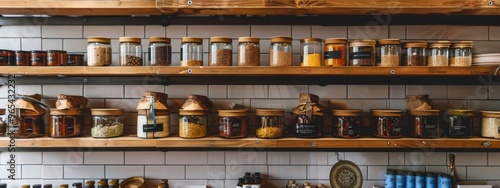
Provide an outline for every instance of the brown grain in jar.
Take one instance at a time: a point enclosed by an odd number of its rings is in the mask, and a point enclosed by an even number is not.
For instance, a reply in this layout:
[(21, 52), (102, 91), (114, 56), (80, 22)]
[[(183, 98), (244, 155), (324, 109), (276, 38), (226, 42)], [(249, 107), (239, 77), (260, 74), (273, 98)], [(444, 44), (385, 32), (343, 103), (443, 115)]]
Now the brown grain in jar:
[(232, 39), (228, 37), (212, 37), (211, 39), (210, 37), (209, 56), (209, 66), (231, 66), (232, 64)]
[(69, 54), (67, 55), (68, 59), (67, 62), (67, 66), (83, 66), (84, 64), (84, 55), (80, 54)]
[(292, 66), (293, 61), (292, 50), (292, 40), (294, 40), (290, 37), (282, 36), (276, 36), (271, 38), (271, 42), (269, 55), (270, 57), (269, 66)]
[(16, 58), (16, 65), (19, 66), (29, 66), (31, 65), (30, 61), (31, 55), (29, 51), (25, 51), (17, 50), (16, 52), (15, 50)]
[(239, 110), (218, 110), (219, 120), (219, 136), (223, 138), (242, 138), (247, 137), (248, 127), (248, 125), (247, 110), (243, 109)]
[(63, 66), (67, 65), (67, 53), (66, 51), (56, 50), (48, 50), (47, 53), (47, 65), (50, 66)]
[(255, 37), (241, 37), (239, 38), (238, 51), (238, 66), (259, 66), (260, 64), (260, 44), (259, 46), (260, 39)]
[(375, 44), (376, 44), (375, 40), (356, 40), (354, 41), (350, 41), (349, 44), (349, 66), (374, 66), (375, 64)]
[(8, 50), (0, 50), (0, 66), (11, 66), (15, 65), (15, 55), (14, 51)]
[(32, 50), (31, 53), (31, 65), (34, 66), (46, 66), (47, 64), (47, 52), (45, 51), (40, 51)]
[(413, 42), (406, 42), (402, 44), (402, 65), (405, 66), (426, 66), (426, 52), (427, 42), (425, 41), (415, 41)]

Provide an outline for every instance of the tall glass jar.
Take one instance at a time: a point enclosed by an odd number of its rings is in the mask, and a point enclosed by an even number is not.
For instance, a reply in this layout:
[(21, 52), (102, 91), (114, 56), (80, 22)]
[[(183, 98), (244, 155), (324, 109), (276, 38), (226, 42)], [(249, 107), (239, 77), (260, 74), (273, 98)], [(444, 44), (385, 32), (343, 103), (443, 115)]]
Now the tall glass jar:
[(451, 44), (449, 41), (436, 41), (438, 42), (433, 42), (429, 43), (427, 50), (427, 65), (430, 66), (448, 66), (449, 64), (449, 48)]
[(124, 129), (123, 109), (115, 109), (109, 108), (107, 109), (91, 109), (92, 120), (91, 136), (95, 138), (106, 138), (117, 137), (123, 135)]
[(481, 125), (481, 135), (482, 137), (491, 138), (500, 138), (500, 111), (481, 111), (482, 118)]
[(31, 53), (31, 65), (34, 66), (47, 66), (47, 53), (46, 51), (32, 50)]
[(16, 52), (15, 50), (16, 56), (16, 65), (19, 66), (29, 66), (31, 65), (30, 61), (31, 55), (29, 51), (25, 51), (17, 50)]
[(453, 42), (451, 46), (450, 53), (450, 58), (449, 60), (450, 66), (466, 66), (464, 67), (472, 66), (472, 52), (473, 42), (471, 41), (460, 41), (458, 42)]
[(402, 44), (402, 65), (405, 66), (426, 66), (426, 56), (425, 51), (426, 53), (427, 42), (425, 41), (416, 41), (414, 42), (407, 42)]
[(257, 122), (256, 125), (256, 136), (259, 138), (281, 138), (285, 135), (284, 114), (284, 109), (256, 109)]
[(442, 118), (443, 122), (442, 125), (447, 127), (445, 129), (448, 137), (464, 138), (468, 138), (472, 137), (473, 131), (473, 112), (472, 110), (460, 109), (448, 109), (443, 112), (443, 114)]
[(66, 66), (67, 64), (67, 53), (66, 51), (58, 50), (47, 50), (47, 65), (50, 66)]
[(442, 132), (439, 122), (440, 112), (439, 110), (408, 110), (409, 117), (408, 122), (408, 127), (410, 130), (408, 131), (409, 135), (413, 137), (426, 138), (437, 138), (441, 136)]
[(143, 64), (141, 39), (136, 37), (120, 37), (119, 39), (120, 43), (119, 50), (119, 57), (120, 65), (123, 66), (142, 66)]
[(181, 47), (180, 66), (203, 66), (203, 47), (202, 45), (203, 41), (201, 38), (193, 37), (182, 37), (181, 42)]
[(269, 53), (270, 58), (269, 65), (272, 66), (292, 66), (293, 61), (292, 60), (292, 38), (290, 37), (280, 36), (276, 36), (271, 38), (270, 52)]
[(148, 50), (149, 60), (149, 65), (152, 66), (170, 66), (172, 61), (172, 54), (171, 39), (169, 38), (156, 36), (154, 37), (150, 37), (150, 41)]
[(247, 137), (248, 133), (248, 123), (247, 110), (218, 110), (219, 122), (219, 136), (223, 138), (242, 138)]
[(238, 51), (238, 66), (259, 66), (260, 64), (260, 39), (256, 37), (241, 37), (239, 38)]
[(300, 53), (301, 61), (300, 66), (322, 66), (322, 40), (318, 38), (306, 38), (300, 40)]
[(150, 110), (138, 110), (137, 123), (137, 136), (140, 138), (162, 138), (170, 136), (170, 114), (168, 110), (156, 110), (153, 112)]
[(198, 110), (179, 110), (179, 137), (184, 138), (201, 138), (206, 136), (207, 134), (207, 116), (206, 111)]
[(211, 39), (210, 37), (209, 58), (209, 66), (231, 66), (232, 64), (232, 39), (228, 37), (212, 37)]
[(80, 136), (83, 128), (83, 113), (82, 109), (61, 109), (63, 110), (55, 109), (50, 109), (50, 117), (49, 136), (52, 137), (58, 138), (73, 137)]
[(346, 66), (347, 64), (347, 43), (347, 39), (343, 38), (327, 38), (329, 39), (325, 39), (324, 54), (324, 65), (327, 66)]
[(375, 137), (388, 138), (399, 138), (403, 136), (402, 110), (371, 110), (372, 123)]
[(399, 66), (400, 64), (400, 52), (401, 50), (400, 43), (399, 39), (382, 39), (377, 42), (380, 44), (380, 51), (381, 61), (379, 66)]
[(375, 64), (375, 44), (376, 44), (375, 40), (356, 40), (354, 41), (350, 41), (349, 44), (349, 66), (374, 66)]
[(107, 66), (111, 65), (112, 61), (111, 60), (111, 47), (110, 40), (109, 38), (101, 37), (96, 37), (92, 36), (87, 38), (88, 45), (87, 46), (87, 65), (90, 66)]
[(332, 132), (334, 137), (349, 138), (356, 138), (360, 136), (360, 131), (362, 124), (362, 110), (332, 110), (333, 117), (332, 118), (332, 123), (333, 127)]
[(15, 52), (10, 50), (6, 50), (0, 49), (0, 66), (11, 66), (16, 65), (15, 62), (15, 56), (16, 58)]

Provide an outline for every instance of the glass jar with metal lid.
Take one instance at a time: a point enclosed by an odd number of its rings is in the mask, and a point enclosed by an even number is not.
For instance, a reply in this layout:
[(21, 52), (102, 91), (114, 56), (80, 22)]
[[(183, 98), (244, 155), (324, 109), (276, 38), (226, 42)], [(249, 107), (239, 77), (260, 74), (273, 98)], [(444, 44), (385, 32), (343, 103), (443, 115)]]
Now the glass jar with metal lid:
[(170, 66), (172, 61), (172, 53), (171, 40), (170, 38), (155, 36), (154, 37), (150, 37), (150, 41), (148, 50), (149, 60), (149, 65), (152, 66)]
[(332, 133), (334, 137), (349, 138), (356, 138), (360, 136), (360, 131), (362, 124), (362, 110), (354, 109), (350, 110), (332, 110), (333, 117), (332, 118), (332, 124), (333, 126)]
[(16, 60), (15, 57), (15, 52), (10, 50), (6, 50), (0, 49), (0, 66), (12, 66), (17, 64), (15, 64)]
[(375, 44), (376, 44), (375, 40), (355, 40), (349, 42), (349, 66), (374, 66), (375, 64)]
[(28, 51), (17, 50), (16, 52), (15, 50), (16, 58), (16, 65), (19, 66), (30, 66), (31, 64), (30, 60), (31, 56), (30, 52)]
[(442, 118), (443, 122), (442, 125), (447, 127), (446, 128), (447, 136), (449, 137), (464, 138), (468, 138), (472, 137), (473, 131), (473, 112), (472, 110), (460, 109), (448, 109), (443, 111), (443, 115)]
[(500, 111), (481, 111), (482, 118), (481, 125), (481, 135), (482, 137), (491, 138), (500, 138)]
[(372, 123), (374, 132), (374, 136), (384, 138), (399, 138), (403, 136), (402, 110), (393, 110), (390, 109), (386, 110), (371, 110)]
[(300, 40), (300, 53), (301, 61), (300, 66), (322, 66), (322, 40), (318, 38), (305, 38)]
[(238, 51), (238, 66), (259, 66), (260, 64), (260, 39), (256, 37), (241, 37), (239, 38)]
[(471, 41), (461, 41), (457, 42), (453, 42), (451, 45), (449, 62), (450, 66), (471, 66), (472, 64), (472, 54), (473, 42)]
[(61, 138), (68, 137), (73, 137), (81, 135), (83, 127), (83, 109), (78, 109), (72, 108), (74, 109), (50, 109), (50, 116), (49, 137), (57, 137)]
[(281, 36), (276, 36), (271, 38), (270, 52), (269, 53), (270, 58), (269, 65), (272, 66), (292, 66), (293, 61), (292, 58), (292, 39), (291, 37)]
[(259, 138), (280, 138), (284, 137), (285, 133), (284, 116), (285, 109), (256, 109), (257, 122), (256, 125), (256, 136)]
[(327, 38), (329, 39), (325, 39), (324, 44), (325, 42), (324, 51), (324, 65), (327, 66), (346, 66), (347, 64), (346, 59), (347, 61), (347, 39), (343, 38)]
[(105, 109), (91, 109), (92, 121), (91, 136), (95, 138), (106, 138), (117, 137), (123, 135), (124, 129), (123, 109), (107, 108)]
[(426, 66), (426, 54), (427, 42), (425, 41), (415, 41), (411, 42), (408, 42), (402, 43), (402, 53), (401, 53), (403, 61), (402, 64), (404, 66)]
[(409, 116), (408, 121), (408, 127), (410, 130), (408, 131), (409, 135), (413, 137), (426, 138), (437, 138), (441, 136), (442, 132), (441, 128), (439, 124), (440, 110), (409, 110), (408, 113)]
[(47, 50), (47, 65), (50, 66), (66, 66), (67, 64), (67, 53), (66, 51), (58, 50)]
[(248, 123), (247, 110), (245, 109), (239, 109), (237, 110), (218, 110), (219, 122), (219, 136), (223, 138), (242, 138), (247, 137), (248, 129)]
[(220, 37), (211, 37), (210, 39), (209, 56), (209, 66), (231, 66), (232, 64), (232, 39), (228, 37), (224, 37), (218, 36)]
[(143, 64), (142, 51), (141, 39), (136, 37), (120, 37), (119, 40), (120, 44), (119, 49), (119, 61), (121, 66), (142, 66)]
[(31, 53), (31, 65), (34, 66), (47, 66), (47, 53), (46, 51), (32, 50)]
[(380, 46), (380, 51), (381, 61), (379, 66), (399, 66), (400, 64), (400, 52), (401, 50), (400, 43), (399, 39), (382, 39), (378, 41), (378, 42)]
[(449, 64), (449, 48), (451, 44), (449, 41), (437, 41), (435, 42), (431, 42), (428, 44), (427, 53), (427, 65), (430, 66), (448, 66)]
[(192, 37), (182, 37), (181, 42), (181, 47), (180, 66), (203, 66), (203, 48), (202, 44), (203, 42), (202, 38)]
[(90, 66), (107, 66), (111, 65), (112, 61), (111, 56), (111, 43), (110, 45), (111, 40), (109, 38), (94, 36), (92, 36), (87, 38), (88, 45), (87, 46), (87, 65)]
[(179, 112), (179, 137), (184, 138), (201, 138), (206, 136), (207, 134), (207, 112), (202, 110), (184, 110), (180, 109)]

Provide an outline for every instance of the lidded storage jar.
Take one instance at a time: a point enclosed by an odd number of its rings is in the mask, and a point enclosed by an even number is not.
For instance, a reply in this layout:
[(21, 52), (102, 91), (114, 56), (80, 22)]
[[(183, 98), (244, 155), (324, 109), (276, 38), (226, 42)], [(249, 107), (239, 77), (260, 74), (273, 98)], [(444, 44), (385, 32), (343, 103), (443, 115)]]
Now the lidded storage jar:
[(378, 41), (378, 42), (380, 46), (380, 51), (381, 61), (379, 66), (399, 66), (400, 62), (400, 52), (401, 50), (400, 43), (399, 39), (382, 39)]
[(219, 136), (223, 138), (242, 138), (247, 137), (248, 133), (248, 123), (247, 110), (245, 109), (233, 109), (231, 110), (218, 110), (219, 122)]
[(458, 42), (453, 42), (451, 46), (450, 53), (450, 57), (449, 61), (450, 66), (472, 66), (472, 54), (473, 42), (471, 41), (460, 41)]
[(154, 37), (150, 37), (150, 41), (148, 50), (149, 58), (149, 65), (152, 66), (170, 66), (172, 61), (172, 53), (171, 40), (170, 38), (155, 36)]
[(16, 56), (14, 51), (8, 50), (0, 49), (0, 66), (11, 66), (16, 65)]
[(322, 40), (318, 38), (306, 38), (300, 40), (301, 59), (301, 63), (300, 66), (322, 66)]
[(482, 137), (491, 138), (500, 138), (500, 111), (481, 111), (482, 118), (481, 125), (481, 135)]
[(402, 110), (392, 110), (388, 109), (390, 110), (371, 110), (372, 125), (373, 127), (374, 132), (374, 136), (384, 138), (399, 138), (403, 136)]
[(256, 37), (241, 37), (239, 38), (238, 51), (238, 66), (259, 66), (260, 64), (260, 39)]
[(410, 130), (408, 131), (409, 135), (413, 137), (426, 138), (438, 138), (443, 134), (439, 123), (440, 111), (438, 110), (409, 110), (408, 113), (409, 117), (408, 122), (408, 127)]
[[(24, 96), (21, 98), (16, 100), (14, 104), (16, 112), (15, 115), (19, 115), (19, 121), (15, 121), (14, 125), (9, 125), (9, 132), (14, 132), (17, 138), (22, 138), (40, 137), (44, 136), (45, 129), (44, 118), (45, 113), (46, 115), (46, 110), (41, 106), (46, 107), (46, 105), (40, 102), (41, 100), (41, 95), (36, 94), (29, 96)], [(24, 97), (28, 97), (32, 99), (24, 99)]]
[(68, 54), (67, 66), (80, 66), (84, 65), (84, 55), (80, 54)]
[(292, 113), (296, 116), (294, 117), (295, 123), (295, 131), (296, 137), (303, 138), (310, 138), (319, 137), (322, 135), (323, 119), (323, 112), (324, 108), (319, 104), (319, 98), (317, 95), (306, 93), (300, 93), (299, 105), (292, 110)]
[(47, 65), (50, 66), (66, 66), (67, 64), (67, 53), (66, 51), (58, 50), (47, 50)]
[(56, 108), (50, 110), (50, 117), (49, 136), (52, 137), (58, 138), (73, 137), (80, 136), (83, 128), (83, 109), (74, 108), (68, 109), (54, 109)]
[(448, 109), (443, 112), (443, 114), (442, 118), (443, 122), (442, 125), (445, 126), (446, 134), (449, 137), (463, 138), (467, 138), (472, 137), (473, 129), (473, 112), (472, 110), (460, 109)]
[(19, 66), (29, 66), (31, 65), (30, 61), (31, 55), (29, 51), (27, 51), (17, 50), (16, 52), (15, 50), (16, 58), (15, 56), (16, 61), (16, 65)]
[(353, 110), (332, 110), (333, 117), (332, 118), (332, 123), (333, 127), (332, 132), (334, 137), (349, 138), (356, 138), (360, 136), (360, 131), (362, 124), (362, 110), (359, 110), (355, 109)]
[(272, 66), (292, 66), (292, 39), (291, 37), (281, 36), (276, 36), (271, 38), (270, 52), (269, 53), (270, 58), (269, 65)]
[(349, 66), (374, 66), (375, 64), (375, 44), (376, 44), (375, 40), (355, 40), (349, 42)]
[(167, 104), (168, 95), (164, 93), (145, 91), (136, 109), (138, 110), (137, 125), (137, 136), (140, 138), (159, 138), (168, 137), (170, 134), (170, 115), (169, 110)]
[(107, 66), (111, 65), (112, 61), (111, 60), (111, 47), (110, 40), (109, 38), (92, 36), (87, 38), (88, 45), (87, 46), (87, 65), (90, 66)]
[(412, 42), (406, 42), (402, 44), (402, 53), (401, 53), (403, 61), (402, 64), (404, 66), (426, 66), (426, 52), (427, 42), (425, 41), (416, 41)]
[(203, 48), (202, 44), (203, 40), (201, 38), (193, 37), (182, 37), (181, 42), (181, 47), (180, 66), (203, 66)]
[(284, 116), (284, 109), (256, 109), (257, 122), (256, 125), (256, 136), (259, 138), (280, 138), (284, 137), (285, 133)]
[(232, 39), (228, 37), (212, 37), (211, 39), (210, 37), (209, 58), (209, 66), (231, 66), (232, 64)]
[(141, 39), (136, 37), (120, 37), (119, 39), (120, 43), (119, 50), (119, 61), (121, 66), (142, 66), (143, 64)]
[(197, 95), (190, 95), (179, 111), (179, 136), (182, 138), (199, 138), (207, 136), (207, 125), (208, 127), (207, 114), (211, 106), (212, 106), (212, 102), (205, 96)]
[(347, 57), (347, 39), (343, 38), (327, 38), (329, 39), (325, 39), (324, 44), (325, 42), (324, 51), (324, 65), (327, 66), (345, 66), (348, 64), (346, 63)]
[(47, 53), (46, 51), (32, 50), (31, 53), (31, 65), (34, 66), (47, 66)]
[(439, 41), (435, 42), (430, 42), (427, 49), (427, 65), (430, 66), (448, 66), (449, 64), (449, 48), (451, 43), (448, 41)]
[(124, 131), (124, 127), (123, 110), (121, 109), (105, 108), (107, 109), (91, 109), (92, 121), (91, 135), (95, 138), (109, 138), (122, 136)]

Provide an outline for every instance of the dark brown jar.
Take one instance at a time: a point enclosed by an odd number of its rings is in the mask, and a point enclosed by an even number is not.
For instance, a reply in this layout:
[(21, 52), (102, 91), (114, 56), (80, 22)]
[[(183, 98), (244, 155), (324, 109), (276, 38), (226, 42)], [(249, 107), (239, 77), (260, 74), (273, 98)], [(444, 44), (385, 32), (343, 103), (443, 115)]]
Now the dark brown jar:
[(374, 132), (374, 136), (384, 138), (398, 138), (402, 137), (403, 133), (402, 120), (402, 110), (371, 110), (371, 115), (373, 128)]
[(34, 66), (46, 66), (47, 64), (47, 52), (45, 51), (40, 51), (32, 50), (31, 53), (31, 65)]
[(241, 110), (220, 110), (218, 111), (219, 119), (219, 136), (223, 138), (242, 138), (247, 137), (248, 127), (248, 125), (247, 110), (243, 109)]
[(472, 137), (473, 129), (473, 111), (471, 110), (457, 109), (448, 109), (443, 112), (442, 118), (443, 122), (442, 124), (448, 128), (444, 129), (448, 131), (446, 135), (449, 137), (464, 138), (468, 138)]
[(19, 123), (19, 127), (18, 132), (15, 137), (22, 138), (40, 137), (44, 136), (45, 128), (44, 120), (43, 118), (45, 114), (41, 114), (30, 112), (26, 110), (21, 110), (21, 120)]
[(80, 109), (65, 109), (61, 110), (57, 109), (50, 109), (50, 118), (49, 137), (58, 137), (62, 138), (67, 137), (73, 137), (81, 135), (82, 130), (83, 126), (83, 111)]
[(29, 51), (25, 51), (17, 50), (19, 51), (15, 51), (16, 57), (16, 65), (19, 66), (29, 66), (31, 65), (30, 61), (31, 57), (31, 53)]
[(14, 51), (9, 50), (5, 50), (1, 49), (0, 52), (0, 66), (11, 66), (15, 65), (15, 55)]
[(65, 66), (67, 63), (67, 53), (66, 51), (56, 50), (48, 50), (47, 53), (47, 65), (50, 66)]
[(362, 110), (332, 110), (333, 117), (332, 120), (333, 129), (332, 130), (333, 136), (337, 137), (348, 138), (356, 138), (360, 136), (360, 128), (362, 124)]
[(67, 66), (83, 66), (84, 64), (84, 55), (80, 54), (68, 54), (67, 57)]
[(409, 134), (411, 137), (426, 138), (437, 138), (441, 136), (442, 132), (441, 128), (439, 125), (439, 120), (440, 110), (408, 110), (409, 119), (408, 117)]

